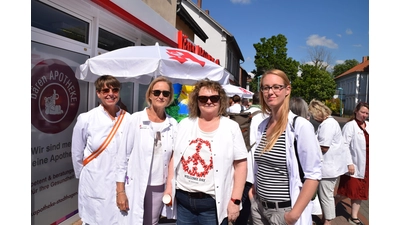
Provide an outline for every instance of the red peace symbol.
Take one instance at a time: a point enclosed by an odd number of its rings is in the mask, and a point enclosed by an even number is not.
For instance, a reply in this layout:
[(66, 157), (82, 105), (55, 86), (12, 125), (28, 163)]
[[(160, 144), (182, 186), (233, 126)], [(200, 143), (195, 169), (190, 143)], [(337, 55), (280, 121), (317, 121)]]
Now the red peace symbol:
[[(192, 141), (191, 141), (189, 145), (196, 143), (197, 143), (196, 150), (196, 151), (191, 157), (190, 155), (186, 161), (182, 156), (181, 161), (183, 168), (183, 170), (187, 172), (189, 175), (199, 177), (205, 177), (209, 172), (209, 170), (213, 168), (213, 160), (211, 155), (210, 158), (210, 163), (207, 165), (205, 161), (200, 155), (200, 151), (202, 147), (203, 144), (207, 146), (210, 150), (211, 153), (211, 145), (209, 141), (201, 139), (202, 138), (198, 138)], [(199, 172), (197, 167), (199, 163), (199, 161), (203, 168), (203, 172)], [(192, 169), (189, 169), (189, 166), (188, 166), (190, 162), (194, 162), (193, 163)]]

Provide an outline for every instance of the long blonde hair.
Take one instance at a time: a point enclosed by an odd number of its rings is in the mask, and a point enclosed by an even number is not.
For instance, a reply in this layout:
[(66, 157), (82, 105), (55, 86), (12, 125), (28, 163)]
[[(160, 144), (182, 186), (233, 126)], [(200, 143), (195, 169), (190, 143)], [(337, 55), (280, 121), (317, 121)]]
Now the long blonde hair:
[[(279, 137), (283, 132), (286, 128), (288, 120), (289, 111), (290, 107), (289, 109), (290, 94), (288, 94), (285, 98), (281, 108), (280, 106), (276, 116), (278, 118), (277, 123), (272, 129), (271, 134), (272, 135), (266, 137), (267, 141), (267, 143), (265, 147), (262, 152), (263, 153), (267, 151), (270, 151), (276, 142)], [(263, 81), (264, 77), (270, 74), (273, 74), (278, 76), (282, 78), (286, 87), (290, 85), (290, 81), (286, 74), (282, 71), (277, 69), (272, 69), (267, 71), (261, 76), (260, 91), (262, 86), (263, 88)], [(265, 101), (264, 100), (260, 102), (262, 111), (267, 113), (271, 112), (271, 108), (267, 105)], [(263, 94), (264, 93), (260, 92), (260, 99), (263, 99)]]

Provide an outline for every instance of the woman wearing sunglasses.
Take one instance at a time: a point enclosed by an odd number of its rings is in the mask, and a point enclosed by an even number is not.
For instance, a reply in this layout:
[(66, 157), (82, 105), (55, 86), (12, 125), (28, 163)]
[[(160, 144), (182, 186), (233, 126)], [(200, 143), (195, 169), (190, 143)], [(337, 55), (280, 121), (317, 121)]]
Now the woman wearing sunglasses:
[[(312, 225), (312, 204), (311, 200), (317, 189), (321, 175), (321, 160), (322, 156), (318, 142), (315, 136), (313, 124), (303, 117), (297, 117), (294, 127), (293, 120), (295, 116), (290, 110), (289, 105), (291, 89), (291, 84), (286, 74), (280, 70), (274, 69), (265, 72), (260, 79), (260, 95), (262, 111), (270, 115), (264, 121), (260, 123), (256, 132), (256, 147), (253, 153), (255, 180), (253, 187), (255, 196), (252, 200), (252, 219), (254, 225), (272, 224), (293, 225)], [(305, 182), (302, 181), (298, 162), (299, 161), (304, 174)], [(295, 137), (297, 141), (297, 157), (295, 151), (294, 142)]]
[(247, 167), (247, 152), (241, 131), (237, 123), (227, 117), (226, 112), (228, 105), (228, 98), (222, 86), (217, 82), (205, 79), (197, 82), (189, 97), (188, 107), (189, 111), (188, 117), (182, 120), (179, 124), (173, 159), (174, 163), (175, 181), (167, 184), (174, 186), (173, 204), (176, 211), (177, 225), (217, 225), (235, 221), (241, 208), (241, 201), (244, 185), (246, 181)]
[(84, 224), (120, 225), (118, 220), (122, 215), (116, 204), (116, 186), (115, 179), (116, 167), (115, 160), (122, 138), (122, 132), (129, 119), (129, 114), (120, 108), (117, 104), (120, 98), (120, 83), (115, 77), (108, 75), (104, 75), (97, 79), (94, 84), (96, 89), (97, 96), (100, 102), (99, 106), (79, 115), (73, 130), (72, 137), (71, 156), (76, 178), (79, 179), (78, 209), (80, 218)]
[(126, 216), (120, 224), (158, 224), (159, 218), (164, 205), (162, 199), (164, 194), (172, 195), (171, 185), (169, 189), (165, 189), (172, 152), (177, 126), (177, 121), (165, 112), (165, 108), (173, 102), (173, 86), (170, 80), (165, 77), (160, 76), (153, 80), (150, 84), (146, 92), (145, 98), (149, 106), (142, 111), (133, 113), (124, 132), (124, 139), (118, 156), (117, 193), (117, 202), (119, 209), (126, 212)]

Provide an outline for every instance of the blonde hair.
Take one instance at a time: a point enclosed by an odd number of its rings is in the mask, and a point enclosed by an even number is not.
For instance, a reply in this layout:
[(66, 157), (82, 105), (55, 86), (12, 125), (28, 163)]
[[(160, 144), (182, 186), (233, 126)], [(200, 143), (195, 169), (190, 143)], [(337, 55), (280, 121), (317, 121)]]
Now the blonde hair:
[(169, 101), (167, 105), (168, 106), (172, 104), (174, 100), (174, 91), (172, 82), (166, 77), (162, 76), (158, 76), (160, 77), (155, 78), (150, 84), (147, 90), (145, 95), (146, 101), (148, 105), (151, 105), (152, 102), (151, 101), (150, 96), (153, 90), (154, 85), (159, 82), (165, 82), (168, 84), (170, 93), (169, 97)]
[(318, 121), (322, 121), (326, 119), (327, 117), (331, 115), (332, 112), (330, 108), (328, 107), (322, 102), (315, 99), (313, 99), (309, 104), (309, 111), (312, 115), (314, 119)]
[[(280, 136), (286, 128), (288, 120), (289, 108), (290, 94), (289, 94), (285, 97), (284, 102), (277, 113), (277, 124), (272, 128), (271, 135), (266, 137), (267, 139), (267, 143), (265, 147), (262, 152), (263, 153), (267, 151), (270, 151)], [(263, 81), (266, 76), (271, 74), (279, 76), (283, 80), (284, 84), (285, 87), (290, 86), (290, 81), (286, 74), (282, 71), (278, 69), (272, 69), (267, 71), (261, 76), (260, 91), (262, 86), (263, 88)], [(260, 101), (262, 111), (266, 113), (271, 114), (268, 112), (271, 112), (271, 108), (267, 105), (265, 101)], [(263, 95), (261, 91), (260, 92), (260, 99), (263, 99)]]

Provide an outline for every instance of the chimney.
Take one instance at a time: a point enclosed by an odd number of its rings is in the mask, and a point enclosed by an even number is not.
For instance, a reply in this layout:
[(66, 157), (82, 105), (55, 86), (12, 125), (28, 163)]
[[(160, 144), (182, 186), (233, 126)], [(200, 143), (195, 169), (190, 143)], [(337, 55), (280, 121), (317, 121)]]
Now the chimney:
[(205, 12), (208, 16), (209, 14), (209, 10), (205, 10)]
[(362, 60), (362, 62), (364, 62), (368, 60), (368, 56), (364, 56)]
[(202, 6), (202, 0), (197, 0), (197, 5), (201, 10)]

